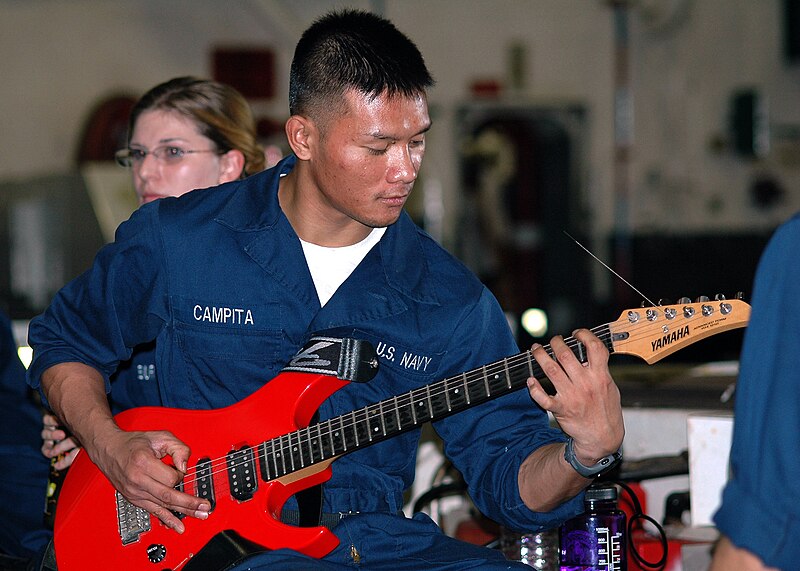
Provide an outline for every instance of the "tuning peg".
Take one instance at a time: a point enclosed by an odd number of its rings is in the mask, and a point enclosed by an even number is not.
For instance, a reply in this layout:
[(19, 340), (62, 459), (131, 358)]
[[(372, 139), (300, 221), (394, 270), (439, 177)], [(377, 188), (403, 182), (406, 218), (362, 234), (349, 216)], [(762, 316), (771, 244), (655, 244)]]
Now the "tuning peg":
[(671, 300), (670, 300), (666, 298), (662, 298), (658, 300), (658, 305), (661, 306), (666, 305), (670, 305), (672, 304)]
[(708, 302), (709, 301), (709, 297), (707, 296), (700, 296), (694, 300), (698, 303)]
[(691, 299), (687, 297), (682, 297), (678, 300), (678, 304), (687, 304), (691, 303)]
[(719, 293), (714, 296), (715, 301), (724, 301), (726, 298), (724, 294), (719, 294)]
[(743, 300), (744, 298), (744, 293), (740, 291), (736, 293), (735, 299), (739, 300)]

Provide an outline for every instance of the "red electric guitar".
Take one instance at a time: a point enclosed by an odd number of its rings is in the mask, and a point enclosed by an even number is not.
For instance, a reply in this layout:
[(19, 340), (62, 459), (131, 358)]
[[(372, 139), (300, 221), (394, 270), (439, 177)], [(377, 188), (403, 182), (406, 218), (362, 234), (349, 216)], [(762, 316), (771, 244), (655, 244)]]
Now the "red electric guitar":
[[(68, 473), (59, 498), (55, 524), (55, 551), (59, 571), (107, 570), (110, 564), (126, 570), (180, 570), (220, 531), (233, 530), (247, 540), (269, 549), (290, 548), (320, 558), (335, 548), (339, 540), (325, 527), (292, 527), (279, 521), (283, 505), (289, 496), (328, 480), (331, 474), (330, 464), (338, 457), (524, 387), (529, 376), (543, 377), (542, 372), (528, 350), (516, 355), (309, 426), (316, 409), (329, 396), (348, 382), (331, 375), (285, 371), (247, 398), (221, 410), (195, 411), (152, 407), (133, 409), (116, 416), (120, 427), (129, 430), (169, 430), (191, 447), (193, 456), (181, 489), (211, 501), (212, 511), (207, 520), (184, 517), (185, 533), (180, 535), (162, 525), (159, 520), (122, 498), (84, 452), (79, 454)], [(636, 355), (650, 364), (688, 345), (715, 334), (748, 325), (750, 306), (739, 299), (684, 303), (623, 311), (618, 320), (592, 329), (612, 353)], [(584, 347), (574, 338), (565, 339), (579, 358), (584, 359)]]

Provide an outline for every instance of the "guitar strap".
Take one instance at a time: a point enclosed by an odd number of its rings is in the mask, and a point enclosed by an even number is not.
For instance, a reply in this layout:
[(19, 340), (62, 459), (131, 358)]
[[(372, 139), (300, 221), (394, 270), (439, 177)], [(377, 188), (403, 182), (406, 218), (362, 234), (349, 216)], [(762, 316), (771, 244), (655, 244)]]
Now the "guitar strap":
[(313, 373), (334, 376), (342, 380), (361, 383), (368, 382), (378, 373), (378, 360), (374, 349), (368, 341), (349, 338), (339, 338), (316, 336), (309, 339), (305, 346), (297, 353), (283, 370), (288, 371), (307, 373)]
[(266, 548), (246, 539), (233, 530), (225, 530), (215, 535), (195, 556), (191, 558), (183, 569), (187, 571), (225, 571), (232, 568), (240, 563), (246, 558), (257, 553), (266, 551)]

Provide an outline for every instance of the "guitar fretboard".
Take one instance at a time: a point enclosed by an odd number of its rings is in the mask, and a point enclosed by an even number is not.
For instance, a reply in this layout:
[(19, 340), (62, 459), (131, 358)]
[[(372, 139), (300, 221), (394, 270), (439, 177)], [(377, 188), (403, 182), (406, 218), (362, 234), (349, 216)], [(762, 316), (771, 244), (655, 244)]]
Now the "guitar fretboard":
[[(425, 423), (438, 420), (525, 387), (528, 377), (544, 378), (542, 370), (528, 350), (475, 369), (410, 391), (264, 442), (258, 446), (258, 461), (261, 478), (265, 481), (274, 480), (321, 462), (335, 458), (417, 428)], [(607, 323), (593, 330), (612, 353), (614, 351)], [(564, 339), (582, 363), (586, 359), (584, 346), (573, 337)], [(546, 350), (552, 355), (551, 347), (545, 346)]]

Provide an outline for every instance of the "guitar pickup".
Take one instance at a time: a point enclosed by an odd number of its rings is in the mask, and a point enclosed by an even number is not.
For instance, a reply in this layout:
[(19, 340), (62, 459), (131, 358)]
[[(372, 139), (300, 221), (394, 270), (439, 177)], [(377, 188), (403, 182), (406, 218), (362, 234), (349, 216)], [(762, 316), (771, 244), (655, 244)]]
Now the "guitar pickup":
[(197, 497), (208, 500), (211, 506), (210, 511), (214, 511), (216, 502), (213, 482), (212, 463), (209, 457), (200, 458), (196, 466), (196, 473), (195, 488)]
[(257, 489), (258, 483), (256, 476), (256, 467), (253, 450), (250, 446), (243, 446), (237, 450), (233, 450), (226, 455), (227, 469), (230, 491), (233, 498), (242, 502), (252, 499), (253, 495)]

